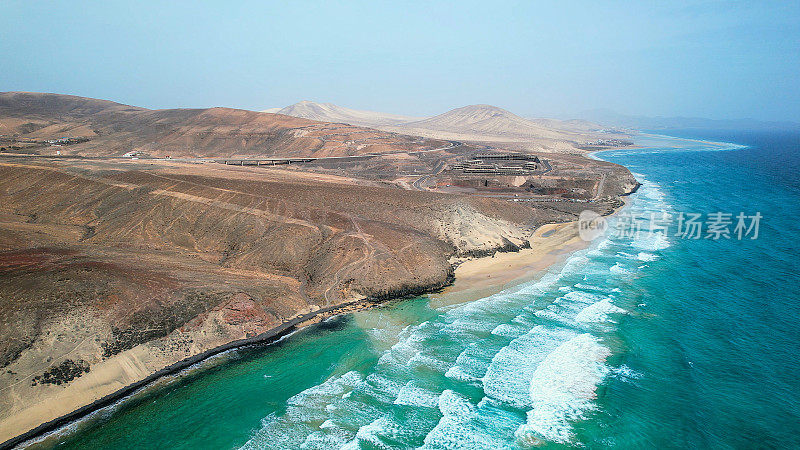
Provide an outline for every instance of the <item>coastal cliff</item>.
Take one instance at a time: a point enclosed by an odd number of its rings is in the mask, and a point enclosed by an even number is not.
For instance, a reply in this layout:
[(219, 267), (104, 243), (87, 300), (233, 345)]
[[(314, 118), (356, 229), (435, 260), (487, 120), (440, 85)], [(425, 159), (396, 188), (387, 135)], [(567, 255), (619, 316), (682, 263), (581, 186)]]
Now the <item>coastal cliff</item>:
[[(13, 137), (28, 146), (0, 157), (0, 399), (0, 443), (61, 417), (72, 418), (151, 380), (233, 346), (270, 340), (309, 320), (390, 299), (439, 290), (453, 281), (455, 261), (528, 248), (533, 231), (544, 224), (575, 220), (584, 208), (610, 214), (637, 183), (630, 173), (620, 166), (568, 156), (555, 160), (543, 182), (562, 185), (565, 192), (583, 192), (583, 202), (561, 196), (546, 203), (521, 203), (494, 193), (438, 192), (428, 189), (401, 189), (394, 179), (409, 159), (434, 172), (456, 153), (404, 155), (351, 166), (313, 170), (273, 167), (232, 166), (195, 159), (186, 161), (97, 157), (146, 144), (136, 132), (174, 143), (170, 136), (186, 132), (204, 153), (222, 145), (221, 154), (257, 151), (256, 146), (233, 146), (226, 123), (233, 116), (213, 113), (204, 126), (187, 131), (181, 123), (148, 122), (149, 110), (87, 99), (15, 94), (0, 97), (0, 115), (15, 134), (26, 130), (31, 137)], [(65, 159), (43, 141), (56, 132), (94, 129), (100, 133), (63, 151), (73, 154)], [(392, 135), (388, 150), (400, 152), (438, 143)], [(309, 142), (265, 141), (283, 149), (300, 148)], [(230, 114), (262, 122), (274, 114)], [(355, 177), (367, 169), (381, 176), (374, 179)], [(363, 130), (339, 124), (337, 130), (362, 134)], [(127, 118), (123, 128), (113, 124), (120, 117)], [(317, 131), (330, 125), (311, 123)], [(475, 152), (465, 145), (457, 151)]]
[(537, 225), (570, 217), (562, 212), (544, 212), (503, 201), (352, 184), (336, 179), (307, 180), (306, 175), (275, 170), (266, 178), (252, 170), (222, 166), (146, 166), (134, 163), (110, 168), (101, 163), (65, 162), (54, 164), (3, 162), (0, 166), (0, 237), (1, 296), (0, 381), (0, 440), (8, 439), (143, 379), (172, 364), (237, 340), (252, 338), (297, 317), (323, 308), (365, 300), (387, 299), (437, 290), (452, 281), (451, 257), (517, 250), (528, 245), (527, 237)]

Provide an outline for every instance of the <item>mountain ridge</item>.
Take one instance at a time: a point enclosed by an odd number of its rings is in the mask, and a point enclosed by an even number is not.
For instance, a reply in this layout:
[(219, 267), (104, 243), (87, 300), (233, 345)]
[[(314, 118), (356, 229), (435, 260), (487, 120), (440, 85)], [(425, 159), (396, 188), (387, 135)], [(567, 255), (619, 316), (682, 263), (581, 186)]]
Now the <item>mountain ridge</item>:
[(64, 154), (78, 154), (88, 156), (119, 156), (133, 151), (155, 156), (191, 157), (346, 156), (402, 150), (422, 150), (444, 146), (442, 142), (426, 141), (363, 127), (315, 121), (291, 116), (220, 107), (152, 110), (109, 101), (68, 95), (22, 92), (0, 92), (0, 134), (41, 142), (62, 137), (86, 138), (86, 141), (58, 149)]
[(417, 119), (385, 113), (353, 110), (328, 103), (321, 103), (302, 101), (277, 111), (276, 113), (336, 123), (341, 122), (353, 124), (362, 123), (384, 131), (419, 136), (436, 139), (459, 140), (481, 143), (494, 143), (508, 145), (513, 149), (565, 152), (579, 152), (579, 147), (584, 143), (622, 135), (611, 136), (599, 125), (578, 119), (570, 120), (548, 119), (528, 119), (496, 106), (485, 104), (469, 105), (453, 109), (435, 116)]
[(419, 118), (379, 112), (352, 109), (336, 105), (332, 103), (321, 103), (305, 100), (280, 109), (275, 113), (314, 120), (321, 121), (346, 123), (351, 125), (372, 127), (396, 125), (411, 121), (418, 120)]

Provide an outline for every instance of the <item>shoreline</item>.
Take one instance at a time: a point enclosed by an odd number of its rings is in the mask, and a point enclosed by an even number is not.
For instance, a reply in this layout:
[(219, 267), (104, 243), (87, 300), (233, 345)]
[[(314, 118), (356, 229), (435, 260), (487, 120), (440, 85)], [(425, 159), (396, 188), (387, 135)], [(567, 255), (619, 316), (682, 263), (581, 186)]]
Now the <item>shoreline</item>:
[[(530, 240), (533, 248), (510, 252), (498, 252), (493, 255), (459, 260), (455, 264), (454, 276), (447, 285), (434, 287), (414, 295), (428, 295), (432, 304), (442, 305), (467, 302), (490, 295), (531, 280), (543, 274), (547, 268), (588, 245), (578, 237), (576, 221), (543, 225), (535, 230)], [(0, 449), (9, 449), (23, 446), (81, 420), (96, 412), (126, 399), (166, 377), (181, 372), (224, 352), (252, 345), (269, 345), (301, 329), (335, 316), (373, 308), (392, 300), (400, 300), (413, 294), (389, 298), (366, 298), (326, 307), (298, 316), (254, 337), (233, 341), (171, 364), (137, 381), (66, 414), (43, 423), (0, 444)]]
[(32, 429), (0, 443), (0, 450), (11, 449), (29, 443), (83, 419), (96, 412), (134, 395), (165, 377), (176, 374), (224, 352), (252, 345), (269, 345), (307, 326), (330, 317), (351, 312), (356, 310), (370, 308), (383, 302), (382, 300), (359, 299), (341, 304), (326, 307), (298, 316), (254, 337), (236, 340), (213, 348), (176, 362), (157, 371), (140, 380), (102, 397), (69, 413), (43, 423)]
[(531, 247), (514, 252), (499, 252), (489, 256), (458, 261), (454, 274), (455, 278), (454, 282), (440, 291), (429, 295), (432, 307), (439, 307), (468, 302), (483, 298), (535, 279), (543, 275), (548, 268), (564, 260), (574, 253), (588, 247), (590, 243), (582, 240), (578, 235), (577, 222), (546, 224), (536, 229), (530, 239)]
[[(460, 258), (452, 261), (454, 271), (447, 283), (443, 285), (427, 287), (418, 291), (385, 298), (364, 298), (318, 309), (296, 317), (254, 337), (232, 341), (171, 364), (147, 376), (68, 413), (43, 423), (0, 444), (0, 450), (28, 445), (48, 435), (128, 398), (167, 376), (174, 375), (224, 352), (252, 345), (269, 345), (301, 329), (335, 316), (373, 308), (389, 301), (421, 295), (428, 295), (432, 306), (439, 307), (463, 303), (486, 297), (542, 276), (549, 267), (563, 261), (572, 254), (589, 246), (590, 242), (583, 241), (578, 234), (577, 221), (546, 224), (536, 228), (529, 239), (532, 247), (508, 252), (497, 252), (488, 256)], [(623, 203), (609, 215), (614, 215), (624, 207), (627, 198), (622, 197)]]

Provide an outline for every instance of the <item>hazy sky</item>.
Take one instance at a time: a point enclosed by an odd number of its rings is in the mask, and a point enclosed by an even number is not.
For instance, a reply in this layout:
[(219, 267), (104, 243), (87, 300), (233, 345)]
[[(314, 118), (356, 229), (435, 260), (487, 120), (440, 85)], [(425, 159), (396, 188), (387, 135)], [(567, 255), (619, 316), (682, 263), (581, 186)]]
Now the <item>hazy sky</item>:
[(432, 115), (466, 104), (489, 103), (526, 116), (560, 114), (605, 107), (622, 113), (800, 121), (800, 1), (606, 2), (597, 1), (509, 2), (492, 1), (439, 3), (396, 1), (388, 2), (279, 2), (17, 1), (1, 0), (0, 5), (0, 91), (17, 90), (65, 93), (108, 99), (151, 108), (222, 106), (258, 109), (286, 105), (306, 99), (359, 108), (414, 115)]

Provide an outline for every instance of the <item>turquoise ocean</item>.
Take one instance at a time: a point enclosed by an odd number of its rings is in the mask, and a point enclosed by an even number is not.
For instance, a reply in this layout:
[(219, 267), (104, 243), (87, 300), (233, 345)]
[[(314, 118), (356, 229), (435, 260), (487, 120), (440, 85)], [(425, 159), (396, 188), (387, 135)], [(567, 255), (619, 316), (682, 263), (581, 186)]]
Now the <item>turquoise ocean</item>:
[[(532, 281), (479, 300), (453, 305), (439, 305), (425, 296), (335, 318), (300, 331), (273, 345), (233, 350), (183, 372), (32, 445), (74, 449), (207, 448), (470, 448), (800, 448), (800, 134), (785, 132), (721, 132), (696, 130), (672, 133), (685, 140), (649, 134), (636, 139), (641, 148), (598, 153), (593, 156), (627, 166), (642, 184), (623, 211), (609, 220), (610, 232)], [(677, 234), (679, 215), (700, 214), (703, 226), (700, 240)], [(707, 238), (708, 222), (715, 213), (730, 214), (729, 237)], [(667, 232), (649, 232), (651, 214), (660, 220)], [(739, 212), (747, 218), (741, 240), (735, 232)], [(752, 218), (760, 214), (757, 240)]]

